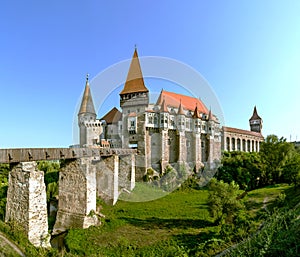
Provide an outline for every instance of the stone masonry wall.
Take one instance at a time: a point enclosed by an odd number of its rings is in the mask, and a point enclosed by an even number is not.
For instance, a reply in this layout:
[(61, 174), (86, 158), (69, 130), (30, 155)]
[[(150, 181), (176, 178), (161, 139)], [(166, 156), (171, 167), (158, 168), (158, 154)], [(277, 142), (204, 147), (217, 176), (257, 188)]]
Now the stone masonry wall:
[(59, 176), (59, 196), (58, 209), (55, 226), (54, 224), (53, 234), (58, 234), (70, 228), (86, 228), (90, 226), (99, 224), (98, 217), (96, 214), (96, 174), (94, 165), (92, 163), (92, 158), (86, 158), (66, 161), (66, 165), (61, 170)]
[(46, 190), (44, 182), (44, 172), (38, 170), (36, 162), (22, 162), (13, 167), (9, 175), (9, 184), (7, 196), (6, 215), (5, 221), (14, 221), (21, 225), (27, 234), (30, 242), (37, 247), (50, 247), (50, 236), (48, 232), (47, 205), (46, 200)]
[(118, 190), (119, 184), (118, 179), (119, 163), (118, 156), (114, 155), (115, 156), (106, 157), (102, 157), (100, 161), (96, 162), (95, 161), (96, 169), (97, 191), (97, 195), (105, 201), (106, 203), (111, 204), (115, 204), (118, 198), (119, 194), (119, 188)]

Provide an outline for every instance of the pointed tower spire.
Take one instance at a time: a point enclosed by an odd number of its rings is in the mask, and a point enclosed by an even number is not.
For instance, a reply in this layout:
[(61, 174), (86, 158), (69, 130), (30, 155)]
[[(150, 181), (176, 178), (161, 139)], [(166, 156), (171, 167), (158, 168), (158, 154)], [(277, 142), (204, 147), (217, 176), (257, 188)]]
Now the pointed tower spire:
[(208, 116), (208, 120), (210, 121), (213, 120), (213, 116), (211, 110), (211, 106), (210, 108)]
[(87, 113), (92, 114), (96, 116), (96, 114), (95, 110), (91, 93), (89, 83), (89, 76), (87, 73), (86, 79), (86, 83), (84, 93), (83, 95), (81, 104), (80, 109), (78, 115), (81, 114)]
[(160, 112), (168, 112), (168, 110), (165, 100), (165, 99), (164, 97), (161, 107)]
[(198, 108), (197, 103), (192, 117), (193, 118), (195, 118), (200, 119), (200, 115), (198, 111)]
[(178, 110), (178, 115), (185, 115), (182, 105), (181, 100), (180, 98), (180, 104)]
[(257, 114), (257, 110), (255, 105), (254, 107), (253, 114), (251, 118), (250, 117), (249, 121), (256, 120), (262, 120), (260, 116)]
[(135, 48), (134, 53), (133, 55), (130, 66), (126, 81), (123, 89), (120, 94), (121, 95), (133, 93), (144, 92), (148, 92), (148, 90), (145, 85), (139, 60), (136, 45)]
[(261, 118), (258, 114), (257, 112), (256, 105), (254, 108), (252, 117), (249, 119), (250, 129), (252, 131), (256, 132), (261, 133), (262, 128), (262, 124), (263, 122)]

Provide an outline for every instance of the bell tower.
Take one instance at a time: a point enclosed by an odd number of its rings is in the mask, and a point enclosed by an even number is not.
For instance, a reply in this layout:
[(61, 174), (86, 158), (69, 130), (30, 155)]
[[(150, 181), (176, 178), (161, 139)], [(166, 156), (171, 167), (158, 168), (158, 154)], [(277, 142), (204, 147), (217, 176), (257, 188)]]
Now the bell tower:
[(255, 105), (252, 117), (249, 119), (250, 129), (252, 131), (256, 132), (261, 133), (263, 120), (261, 118), (257, 113), (257, 110)]

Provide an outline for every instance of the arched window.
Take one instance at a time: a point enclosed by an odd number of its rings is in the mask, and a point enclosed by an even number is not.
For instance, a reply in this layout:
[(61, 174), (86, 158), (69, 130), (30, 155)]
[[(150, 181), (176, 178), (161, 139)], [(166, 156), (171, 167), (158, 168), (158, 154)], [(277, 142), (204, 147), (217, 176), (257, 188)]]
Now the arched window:
[(231, 143), (232, 151), (235, 151), (236, 150), (235, 143), (235, 138), (232, 138), (231, 140), (232, 142)]
[(241, 151), (241, 141), (239, 137), (237, 140), (237, 151)]
[(228, 136), (226, 139), (226, 150), (229, 151), (230, 151), (230, 139)]

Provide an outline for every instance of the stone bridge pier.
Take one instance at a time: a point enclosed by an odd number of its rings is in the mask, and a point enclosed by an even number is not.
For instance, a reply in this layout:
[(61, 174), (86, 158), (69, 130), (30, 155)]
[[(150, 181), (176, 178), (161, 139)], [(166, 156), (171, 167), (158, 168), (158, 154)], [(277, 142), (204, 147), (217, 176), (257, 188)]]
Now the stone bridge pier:
[(50, 236), (48, 232), (47, 201), (46, 203), (46, 190), (44, 182), (44, 172), (37, 169), (37, 165), (35, 161), (23, 162), (15, 164), (9, 174), (9, 185), (7, 195), (6, 215), (5, 222), (14, 221), (22, 227), (27, 235), (30, 242), (37, 247), (50, 247)]
[[(55, 223), (52, 235), (58, 234), (72, 228), (87, 228), (92, 225), (96, 225), (100, 224), (99, 213), (97, 212), (96, 203), (97, 196), (112, 204), (117, 202), (120, 192), (132, 190), (135, 184), (135, 153), (131, 151), (120, 153), (111, 153), (106, 155), (86, 156), (74, 157), (74, 154), (65, 159), (59, 173), (59, 194), (58, 209)], [(44, 172), (38, 170), (36, 161), (38, 158), (28, 161), (19, 158), (20, 162), (16, 162), (16, 155), (10, 154), (14, 161), (13, 164), (9, 162), (10, 158), (4, 160), (2, 163), (10, 163), (12, 168), (9, 174), (9, 183), (7, 195), (6, 216), (6, 222), (11, 221), (15, 222), (21, 226), (27, 234), (29, 241), (37, 247), (50, 247), (50, 236), (48, 232), (48, 221), (47, 210), (46, 189), (44, 181)], [(60, 152), (59, 156), (63, 156)]]
[(97, 196), (101, 198), (106, 202), (114, 205), (117, 201), (122, 188), (126, 188), (128, 190), (132, 190), (135, 182), (135, 163), (134, 154), (127, 156), (122, 156), (114, 155), (97, 158), (91, 157), (82, 158), (74, 160), (67, 160), (63, 168), (61, 168), (59, 176), (59, 197), (58, 210), (54, 227), (52, 234), (58, 234), (71, 228), (87, 228), (90, 226), (100, 224), (100, 214), (97, 209), (96, 204)]
[(98, 225), (100, 221), (96, 213), (96, 169), (92, 162), (93, 157), (88, 157), (66, 161), (65, 165), (61, 169), (59, 175), (59, 193), (58, 210), (55, 223), (52, 234), (54, 235), (65, 231), (70, 228), (87, 228), (92, 225)]

